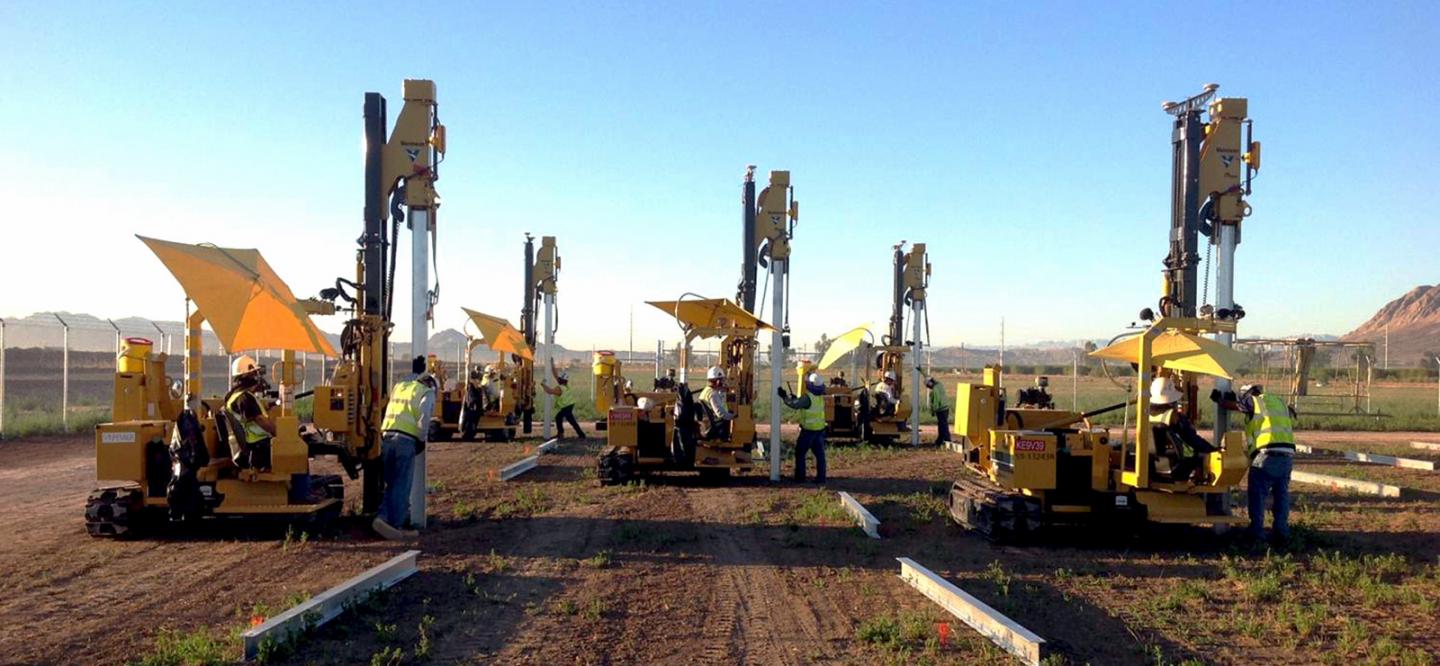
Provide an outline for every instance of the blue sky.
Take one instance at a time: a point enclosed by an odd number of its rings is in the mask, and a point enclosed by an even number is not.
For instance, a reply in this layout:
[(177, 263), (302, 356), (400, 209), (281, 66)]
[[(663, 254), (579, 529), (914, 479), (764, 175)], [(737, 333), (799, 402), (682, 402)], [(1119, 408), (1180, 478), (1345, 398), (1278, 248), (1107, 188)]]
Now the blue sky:
[(466, 3), (412, 6), (353, 3), (5, 3), (0, 6), (0, 91), (0, 195), (7, 204), (6, 239), (0, 246), (0, 316), (54, 309), (180, 319), (182, 292), (132, 235), (260, 248), (297, 293), (309, 294), (351, 270), (361, 208), (360, 107), (364, 91), (384, 92), (398, 110), (402, 78), (436, 79), (450, 150), (442, 172), (439, 327), (459, 326), (461, 305), (516, 318), (522, 231), (558, 236), (562, 256), (560, 341), (572, 347), (627, 345), (627, 312), (634, 303), (637, 347), (676, 337), (673, 323), (639, 303), (689, 291), (729, 297), (738, 278), (739, 187), (745, 164), (790, 170), (802, 213), (794, 244), (793, 323), (797, 344), (887, 316), (889, 246), (902, 239), (929, 243), (932, 263), (931, 330), (937, 344), (995, 345), (1004, 315), (1010, 342), (1110, 336), (1157, 297), (1168, 222), (1170, 120), (1159, 105), (1218, 81), (1221, 94), (1247, 97), (1265, 155), (1238, 258), (1237, 300), (1250, 312), (1241, 334), (1343, 333), (1415, 284), (1439, 282), (1431, 258), (1440, 248), (1436, 63), (1440, 63), (1440, 11), (1434, 3), (935, 3)]

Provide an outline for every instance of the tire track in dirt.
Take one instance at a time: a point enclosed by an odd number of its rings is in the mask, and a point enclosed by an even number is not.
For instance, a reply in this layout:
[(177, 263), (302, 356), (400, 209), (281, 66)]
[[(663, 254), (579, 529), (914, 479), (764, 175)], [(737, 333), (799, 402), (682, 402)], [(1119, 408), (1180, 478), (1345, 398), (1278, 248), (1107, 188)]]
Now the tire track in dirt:
[[(757, 541), (754, 530), (742, 526), (728, 525), (701, 531), (702, 537), (716, 564), (711, 566), (715, 588), (711, 607), (717, 609), (716, 630), (706, 633), (703, 654), (716, 663), (738, 663), (803, 664), (808, 660), (801, 648), (819, 651), (815, 656), (825, 659), (836, 658), (828, 648), (819, 618), (812, 607), (813, 599), (795, 594), (779, 572), (777, 564), (763, 555), (768, 545)], [(694, 521), (712, 523), (715, 518), (734, 520), (745, 513), (746, 505), (771, 488), (698, 488), (683, 495)]]

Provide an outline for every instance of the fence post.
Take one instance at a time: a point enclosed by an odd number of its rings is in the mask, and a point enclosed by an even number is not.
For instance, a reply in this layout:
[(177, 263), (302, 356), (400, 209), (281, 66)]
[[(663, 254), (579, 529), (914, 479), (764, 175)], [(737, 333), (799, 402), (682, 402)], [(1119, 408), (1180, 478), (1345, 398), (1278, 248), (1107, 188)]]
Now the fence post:
[(152, 320), (150, 322), (160, 336), (159, 342), (161, 347), (167, 356), (167, 358), (170, 352), (168, 340), (168, 335), (157, 323)]
[(4, 333), (5, 331), (5, 320), (0, 317), (0, 439), (4, 439), (5, 433), (4, 427), (5, 411), (5, 378), (6, 370)]
[(68, 361), (69, 349), (69, 325), (56, 313), (50, 313), (62, 324), (63, 336), (62, 365), (62, 427), (68, 434), (68, 407), (69, 365)]
[(114, 331), (114, 352), (117, 358), (121, 350), (121, 335), (120, 330), (113, 320), (107, 318), (106, 322), (111, 326)]

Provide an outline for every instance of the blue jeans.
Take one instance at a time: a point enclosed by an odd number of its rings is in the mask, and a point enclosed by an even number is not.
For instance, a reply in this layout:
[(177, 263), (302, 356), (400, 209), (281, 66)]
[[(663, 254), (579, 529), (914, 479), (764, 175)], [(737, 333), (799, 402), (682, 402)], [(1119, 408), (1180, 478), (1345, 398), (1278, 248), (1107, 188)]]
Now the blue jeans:
[(1256, 540), (1263, 538), (1264, 512), (1267, 495), (1273, 495), (1273, 514), (1272, 537), (1278, 540), (1288, 539), (1289, 483), (1293, 466), (1293, 455), (1267, 454), (1263, 449), (1252, 461), (1248, 476), (1248, 497), (1250, 521), (1249, 535)]
[(821, 430), (806, 430), (802, 429), (796, 446), (795, 481), (804, 481), (806, 477), (806, 461), (807, 451), (813, 451), (816, 459), (816, 481), (822, 483), (826, 480), (825, 432)]
[(407, 435), (392, 433), (385, 433), (382, 438), (382, 458), (384, 473), (384, 495), (379, 511), (379, 517), (394, 527), (403, 528), (409, 520), (410, 506), (410, 496), (413, 483), (413, 468), (417, 441)]

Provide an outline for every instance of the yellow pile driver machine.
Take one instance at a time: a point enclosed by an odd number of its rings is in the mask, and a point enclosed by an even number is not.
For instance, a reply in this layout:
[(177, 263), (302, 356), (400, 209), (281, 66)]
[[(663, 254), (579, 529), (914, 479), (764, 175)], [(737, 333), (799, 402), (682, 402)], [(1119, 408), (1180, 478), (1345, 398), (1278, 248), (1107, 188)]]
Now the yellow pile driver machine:
[[(560, 260), (554, 236), (542, 237), (538, 256), (535, 250), (534, 237), (526, 234), (523, 279), (525, 290), (521, 313), (521, 325), (518, 331), (504, 319), (466, 309), (465, 313), (478, 331), (478, 336), (468, 336), (460, 371), (466, 374), (452, 382), (438, 359), (431, 357), (431, 369), (442, 387), (430, 427), (430, 439), (443, 441), (457, 435), (468, 442), (483, 433), (489, 441), (507, 441), (515, 437), (518, 429), (528, 434), (532, 431), (535, 412), (536, 320), (537, 304), (544, 310), (547, 329), (547, 350), (553, 342), (555, 305)], [(483, 344), (496, 353), (494, 363), (474, 363), (474, 351)], [(548, 407), (544, 413), (548, 439)]]
[[(194, 520), (212, 516), (265, 516), (319, 520), (340, 514), (343, 503), (343, 484), (338, 476), (311, 474), (312, 457), (335, 454), (351, 478), (363, 478), (363, 512), (374, 513), (380, 501), (380, 425), (391, 384), (389, 344), (395, 243), (399, 233), (400, 207), (429, 216), (439, 204), (435, 188), (437, 157), (444, 154), (445, 133), (436, 116), (435, 85), (429, 80), (405, 80), (403, 108), (393, 132), (387, 131), (386, 100), (378, 93), (365, 94), (365, 220), (353, 280), (341, 278), (318, 299), (298, 301), (254, 251), (147, 241), (186, 289), (187, 302), (196, 305), (187, 318), (185, 384), (172, 388), (164, 369), (165, 357), (135, 344), (117, 363), (112, 421), (96, 427), (97, 478), (103, 485), (90, 496), (85, 511), (87, 529), (92, 536), (123, 536), (150, 519)], [(279, 392), (264, 400), (276, 429), (268, 464), (242, 469), (232, 460), (229, 439), (237, 434), (233, 422), (225, 416), (224, 397), (203, 398), (201, 378), (201, 325), (208, 322), (227, 349), (284, 349)], [(295, 351), (333, 352), (309, 320), (309, 314), (331, 314), (347, 311), (338, 362), (328, 382), (313, 389), (314, 422), (302, 429), (294, 409), (296, 378)], [(392, 210), (396, 217), (389, 231), (385, 223)]]
[[(1229, 510), (1229, 492), (1243, 477), (1248, 465), (1244, 435), (1218, 424), (1215, 442), (1218, 450), (1200, 455), (1194, 474), (1174, 474), (1185, 449), (1168, 428), (1151, 422), (1151, 384), (1160, 369), (1172, 377), (1189, 420), (1198, 416), (1197, 392), (1200, 375), (1218, 376), (1222, 389), (1243, 358), (1227, 347), (1243, 311), (1230, 300), (1234, 245), (1241, 220), (1249, 214), (1250, 177), (1259, 166), (1259, 143), (1241, 140), (1242, 128), (1248, 129), (1245, 98), (1214, 98), (1215, 86), (1208, 86), (1202, 94), (1164, 108), (1175, 116), (1172, 220), (1164, 290), (1157, 314), (1148, 307), (1140, 315), (1148, 324), (1094, 355), (1134, 364), (1137, 373), (1134, 400), (1091, 412), (1007, 407), (998, 368), (988, 368), (980, 384), (961, 384), (957, 391), (956, 426), (969, 472), (954, 482), (948, 507), (959, 524), (996, 539), (1025, 537), (1051, 524), (1090, 521), (1113, 524), (1124, 519), (1165, 523), (1218, 525), (1234, 522)], [(1198, 234), (1208, 235), (1220, 250), (1218, 304), (1197, 307)], [(1090, 422), (1093, 415), (1126, 409), (1125, 428), (1117, 435)], [(1133, 440), (1127, 433), (1132, 413), (1137, 423)]]
[[(850, 384), (839, 377), (832, 378), (824, 398), (828, 433), (832, 437), (879, 443), (893, 443), (909, 432), (912, 444), (918, 443), (919, 412), (916, 399), (923, 385), (919, 370), (922, 324), (925, 320), (926, 297), (931, 268), (924, 243), (915, 243), (907, 250), (903, 241), (892, 248), (892, 307), (887, 330), (878, 346), (869, 341), (873, 336), (863, 326), (838, 337), (817, 365), (805, 359), (797, 364), (798, 381), (803, 385), (805, 376), (814, 368), (827, 371), (834, 362), (849, 352), (864, 360), (863, 368), (852, 363)], [(906, 340), (906, 321), (907, 307), (911, 317), (911, 338)], [(907, 366), (907, 355), (913, 362)]]
[[(784, 332), (762, 321), (754, 311), (758, 265), (772, 268), (772, 274), (787, 270), (790, 240), (799, 205), (793, 200), (788, 171), (770, 171), (769, 184), (757, 197), (754, 182), (754, 165), (747, 169), (742, 196), (744, 215), (742, 278), (737, 294), (739, 302), (684, 294), (679, 300), (648, 303), (674, 317), (684, 336), (680, 356), (681, 373), (675, 389), (646, 392), (621, 392), (607, 395), (607, 445), (601, 452), (598, 465), (602, 484), (624, 483), (639, 473), (663, 470), (696, 470), (704, 477), (722, 478), (752, 469), (756, 449), (755, 406), (755, 360), (761, 330), (774, 330), (781, 339)], [(687, 386), (691, 343), (704, 337), (721, 339), (715, 371), (725, 391), (725, 408), (734, 417), (725, 422)], [(618, 361), (602, 364), (597, 358), (596, 375), (611, 377), (613, 386), (622, 386)], [(778, 449), (778, 402), (772, 399), (772, 449)], [(785, 301), (782, 278), (776, 278), (775, 310), (783, 312)], [(779, 373), (780, 346), (772, 350), (773, 371)], [(772, 478), (778, 477), (778, 456), (772, 456)], [(597, 409), (602, 392), (597, 388)]]

